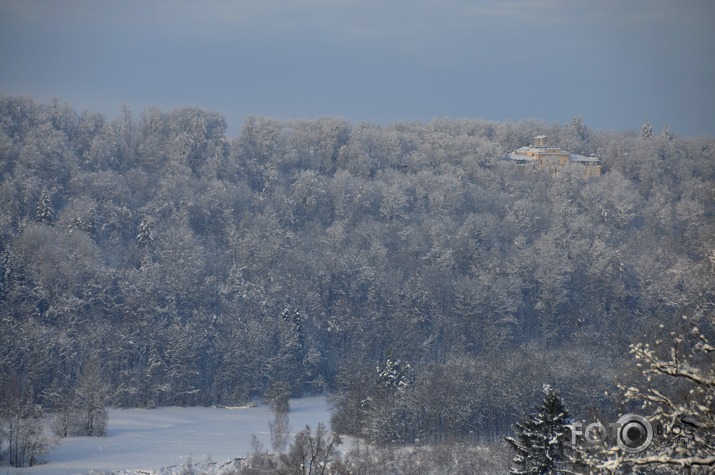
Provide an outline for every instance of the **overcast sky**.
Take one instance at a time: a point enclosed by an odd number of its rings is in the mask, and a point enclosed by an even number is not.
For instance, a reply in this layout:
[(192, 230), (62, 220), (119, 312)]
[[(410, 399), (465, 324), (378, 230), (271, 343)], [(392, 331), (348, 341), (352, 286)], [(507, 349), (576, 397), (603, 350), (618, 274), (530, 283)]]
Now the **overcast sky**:
[(715, 0), (233, 0), (100, 1), (0, 0), (0, 95), (29, 95), (42, 102), (57, 96), (79, 110), (101, 111), (113, 119), (124, 102), (137, 114), (151, 105), (165, 110), (190, 104), (222, 113), (227, 118), (230, 135), (235, 135), (248, 115), (298, 119), (337, 115), (353, 122), (364, 121), (385, 124), (403, 120), (429, 121), (436, 117), (512, 120), (535, 118), (562, 124), (579, 115), (590, 128), (615, 130), (638, 129), (647, 118), (658, 132), (666, 123), (676, 135), (715, 135)]

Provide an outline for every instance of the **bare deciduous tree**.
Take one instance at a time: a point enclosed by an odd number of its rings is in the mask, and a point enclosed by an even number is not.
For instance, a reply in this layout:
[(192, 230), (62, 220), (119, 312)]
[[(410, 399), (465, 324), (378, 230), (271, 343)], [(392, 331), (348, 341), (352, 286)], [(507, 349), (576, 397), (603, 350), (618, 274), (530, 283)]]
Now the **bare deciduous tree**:
[(276, 472), (281, 475), (324, 475), (330, 473), (331, 464), (339, 457), (337, 446), (341, 444), (341, 440), (337, 434), (328, 432), (325, 426), (321, 423), (317, 427), (314, 435), (309, 426), (297, 434), (287, 453), (280, 455)]
[(5, 387), (0, 390), (0, 427), (1, 439), (7, 440), (8, 460), (10, 465), (16, 467), (32, 466), (37, 464), (42, 456), (48, 453), (56, 443), (55, 439), (47, 435), (46, 425), (41, 407), (33, 403), (28, 392), (16, 378)]

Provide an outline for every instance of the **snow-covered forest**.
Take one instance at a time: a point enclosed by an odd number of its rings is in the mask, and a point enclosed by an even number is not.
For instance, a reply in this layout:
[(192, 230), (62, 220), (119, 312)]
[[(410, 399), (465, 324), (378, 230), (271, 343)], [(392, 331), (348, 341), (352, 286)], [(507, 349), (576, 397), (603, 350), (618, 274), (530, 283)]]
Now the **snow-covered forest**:
[[(634, 388), (650, 384), (631, 354), (633, 344), (650, 344), (697, 326), (702, 355), (712, 363), (713, 319), (715, 288), (715, 138), (678, 136), (668, 130), (645, 133), (590, 130), (578, 117), (566, 125), (528, 121), (439, 120), (381, 126), (332, 118), (286, 121), (255, 117), (246, 120), (238, 137), (228, 137), (222, 115), (197, 109), (123, 111), (115, 121), (56, 101), (47, 104), (20, 97), (2, 97), (0, 103), (0, 410), (5, 418), (32, 418), (38, 411), (80, 414), (64, 431), (99, 435), (103, 432), (102, 408), (237, 404), (264, 397), (272, 401), (305, 394), (330, 393), (334, 430), (380, 444), (492, 443), (501, 440), (541, 401), (543, 384), (556, 388), (575, 418), (607, 417), (615, 421), (628, 407)], [(555, 175), (538, 167), (520, 170), (503, 155), (529, 143), (535, 135), (548, 135), (555, 147), (601, 158), (604, 175), (585, 180), (578, 166), (566, 166)], [(656, 379), (661, 391), (681, 391), (684, 385)], [(715, 378), (704, 386), (712, 394)]]

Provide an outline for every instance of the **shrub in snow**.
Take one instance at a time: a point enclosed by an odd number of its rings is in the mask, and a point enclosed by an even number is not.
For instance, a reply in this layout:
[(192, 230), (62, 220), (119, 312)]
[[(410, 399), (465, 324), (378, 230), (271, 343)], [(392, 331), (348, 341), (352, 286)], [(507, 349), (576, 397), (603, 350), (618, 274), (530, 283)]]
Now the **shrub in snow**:
[(55, 445), (55, 439), (48, 436), (45, 421), (41, 407), (33, 403), (21, 389), (15, 381), (11, 381), (9, 385), (0, 389), (0, 456), (3, 448), (7, 450), (9, 465), (16, 467), (23, 467), (36, 465), (42, 456), (48, 453)]

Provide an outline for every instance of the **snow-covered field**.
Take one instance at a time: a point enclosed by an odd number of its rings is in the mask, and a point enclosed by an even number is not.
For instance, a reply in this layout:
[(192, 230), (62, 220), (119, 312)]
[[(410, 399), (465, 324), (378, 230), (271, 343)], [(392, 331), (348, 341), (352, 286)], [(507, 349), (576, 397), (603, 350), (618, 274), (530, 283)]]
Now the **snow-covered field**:
[[(167, 473), (178, 472), (180, 466), (188, 462), (203, 464), (209, 460), (222, 464), (239, 457), (246, 457), (252, 450), (251, 440), (254, 433), (269, 451), (271, 446), (268, 423), (273, 420), (273, 412), (266, 406), (233, 408), (185, 408), (167, 407), (148, 410), (140, 409), (110, 410), (108, 432), (104, 438), (78, 437), (62, 439), (59, 446), (45, 457), (47, 463), (30, 468), (17, 469), (3, 466), (0, 470), (4, 475), (6, 470), (9, 474), (22, 473), (37, 475), (53, 475), (99, 473), (138, 473), (132, 471), (141, 470), (150, 473)], [(308, 397), (291, 400), (291, 409), (289, 413), (291, 432), (296, 433), (309, 424), (313, 430), (320, 421), (329, 426), (330, 415), (325, 397)]]

